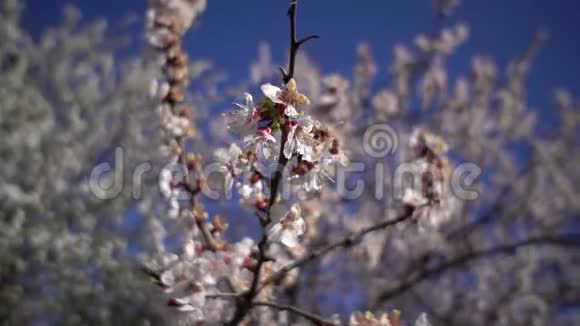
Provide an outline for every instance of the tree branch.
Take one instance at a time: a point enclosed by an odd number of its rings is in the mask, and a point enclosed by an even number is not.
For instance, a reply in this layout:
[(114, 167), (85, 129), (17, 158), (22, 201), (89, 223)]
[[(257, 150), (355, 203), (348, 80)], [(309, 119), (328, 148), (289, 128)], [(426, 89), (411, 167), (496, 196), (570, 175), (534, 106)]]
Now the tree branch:
[(284, 310), (289, 311), (306, 319), (312, 322), (313, 324), (322, 326), (333, 325), (332, 321), (328, 320), (321, 316), (306, 311), (300, 308), (290, 305), (286, 305), (268, 302), (257, 301), (252, 304), (255, 306), (265, 306), (273, 308), (279, 310)]
[[(288, 160), (283, 153), (289, 131), (287, 125), (281, 126), (281, 143), (280, 150), (278, 154), (278, 164), (270, 183), (270, 194), (268, 202), (268, 208), (265, 218), (260, 218), (260, 222), (263, 229), (263, 236), (258, 244), (259, 254), (255, 271), (250, 288), (246, 293), (239, 298), (234, 316), (228, 325), (236, 325), (242, 321), (252, 307), (252, 302), (257, 294), (262, 267), (266, 260), (266, 253), (268, 246), (268, 239), (266, 229), (271, 222), (271, 210), (276, 201), (278, 195), (278, 191), (283, 175), (283, 170)], [(292, 0), (288, 11), (288, 15), (290, 20), (290, 51), (288, 72), (283, 68), (280, 69), (282, 73), (284, 82), (288, 83), (294, 76), (296, 55), (301, 45), (311, 39), (318, 38), (318, 35), (312, 35), (297, 41), (296, 36), (296, 12), (297, 0)]]
[(384, 291), (375, 299), (374, 309), (377, 309), (380, 304), (403, 293), (407, 290), (412, 288), (416, 285), (425, 280), (440, 274), (446, 270), (460, 267), (472, 261), (485, 257), (511, 253), (519, 248), (524, 247), (538, 245), (546, 245), (572, 247), (580, 247), (580, 239), (573, 238), (572, 236), (562, 235), (564, 236), (541, 237), (528, 239), (526, 240), (489, 249), (475, 251), (452, 259), (435, 267), (423, 271), (417, 274), (411, 275), (409, 279), (394, 287)]
[(288, 272), (292, 270), (322, 257), (335, 249), (342, 247), (346, 248), (354, 246), (362, 240), (366, 234), (376, 231), (385, 229), (390, 226), (395, 225), (412, 217), (414, 209), (409, 207), (403, 213), (396, 218), (383, 221), (377, 224), (369, 226), (351, 234), (324, 247), (312, 252), (282, 268), (263, 282), (258, 292), (269, 284), (276, 282), (283, 278)]
[(297, 0), (292, 0), (290, 7), (288, 11), (288, 15), (290, 20), (290, 51), (288, 73), (282, 67), (281, 69), (283, 76), (284, 83), (288, 83), (294, 76), (295, 70), (295, 63), (296, 55), (301, 45), (312, 39), (317, 39), (321, 37), (318, 35), (311, 35), (301, 39), (297, 41), (296, 32), (296, 14)]
[[(205, 217), (195, 216), (195, 208), (200, 204), (197, 196), (201, 189), (199, 185), (196, 188), (192, 186), (192, 182), (189, 173), (189, 168), (187, 164), (187, 160), (186, 156), (185, 145), (181, 137), (176, 137), (175, 139), (182, 151), (179, 157), (183, 172), (183, 188), (190, 194), (191, 212), (194, 216), (195, 221), (197, 227), (198, 227), (203, 238), (207, 249), (214, 251), (218, 250), (218, 246), (215, 239), (211, 233), (203, 219)], [(197, 178), (202, 178), (199, 174)]]

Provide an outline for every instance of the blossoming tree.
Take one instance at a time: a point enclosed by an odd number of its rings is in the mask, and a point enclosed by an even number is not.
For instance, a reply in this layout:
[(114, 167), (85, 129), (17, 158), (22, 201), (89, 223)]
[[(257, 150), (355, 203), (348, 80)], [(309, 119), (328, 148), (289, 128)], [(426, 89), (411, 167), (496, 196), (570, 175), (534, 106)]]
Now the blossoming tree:
[[(556, 90), (553, 115), (558, 121), (553, 128), (546, 127), (528, 101), (525, 84), (533, 62), (549, 36), (540, 29), (528, 47), (505, 68), (505, 74), (488, 56), (474, 56), (469, 71), (454, 76), (447, 67), (457, 48), (469, 40), (469, 27), (452, 16), (458, 0), (433, 0), (437, 21), (432, 32), (418, 35), (411, 45), (395, 44), (388, 75), (377, 79), (379, 69), (369, 44), (359, 44), (352, 78), (322, 72), (306, 55), (305, 45), (318, 36), (298, 37), (296, 22), (298, 0), (289, 1), (289, 61), (277, 69), (267, 44), (260, 45), (259, 59), (250, 66), (250, 76), (222, 115), (206, 114), (205, 108), (230, 99), (230, 91), (207, 77), (204, 91), (190, 81), (208, 66), (188, 59), (182, 39), (206, 8), (206, 0), (150, 0), (144, 32), (151, 51), (146, 59), (120, 60), (101, 24), (82, 30), (77, 11), (68, 9), (64, 25), (48, 32), (37, 42), (19, 26), (20, 1), (8, 0), (0, 4), (0, 233), (0, 320), (9, 324), (362, 325), (570, 325), (577, 321), (579, 257), (578, 250), (578, 104), (566, 90)], [(121, 184), (133, 183), (134, 189), (103, 187), (99, 182), (116, 184), (116, 169), (102, 174), (101, 165), (117, 159), (117, 149), (123, 148)], [(144, 162), (152, 163), (155, 176), (134, 181)]]
[[(171, 215), (183, 220), (188, 232), (181, 255), (162, 253), (146, 264), (146, 270), (168, 294), (168, 305), (180, 310), (188, 321), (235, 324), (253, 321), (266, 324), (284, 324), (305, 321), (321, 325), (342, 323), (340, 317), (327, 318), (291, 304), (299, 301), (317, 307), (314, 294), (326, 287), (340, 288), (346, 274), (368, 299), (371, 308), (376, 311), (385, 301), (409, 292), (399, 306), (429, 310), (437, 320), (447, 323), (463, 321), (512, 323), (545, 320), (550, 314), (545, 302), (531, 288), (533, 273), (526, 269), (526, 294), (514, 295), (505, 307), (494, 306), (482, 292), (475, 296), (475, 308), (467, 310), (465, 315), (455, 309), (455, 279), (471, 275), (471, 262), (508, 254), (503, 273), (486, 273), (480, 265), (476, 282), (462, 286), (474, 292), (485, 291), (497, 277), (502, 277), (550, 252), (556, 251), (564, 261), (568, 256), (560, 248), (579, 244), (562, 230), (523, 227), (526, 237), (508, 241), (484, 234), (488, 232), (508, 232), (502, 223), (514, 223), (498, 209), (506, 192), (520, 193), (521, 183), (527, 184), (507, 147), (508, 143), (537, 136), (534, 132), (535, 113), (526, 110), (522, 81), (534, 56), (546, 38), (541, 31), (527, 51), (509, 66), (506, 85), (497, 82), (496, 66), (483, 56), (473, 59), (473, 78), (458, 77), (454, 94), (448, 95), (445, 61), (468, 37), (468, 26), (461, 24), (438, 30), (431, 36), (418, 35), (413, 50), (397, 45), (392, 70), (394, 85), (372, 95), (371, 84), (377, 69), (368, 46), (360, 46), (353, 90), (348, 90), (348, 81), (336, 75), (320, 76), (297, 50), (317, 35), (296, 38), (296, 0), (290, 3), (290, 47), (288, 69), (281, 68), (282, 88), (267, 82), (260, 87), (264, 95), (256, 102), (251, 94), (245, 93), (245, 103), (222, 117), (229, 130), (243, 140), (217, 152), (224, 192), (236, 187), (242, 205), (252, 209), (263, 230), (257, 244), (249, 237), (233, 243), (223, 236), (228, 224), (221, 216), (211, 220), (200, 198), (211, 186), (200, 155), (191, 153), (184, 142), (194, 134), (182, 102), (187, 73), (175, 74), (187, 68), (180, 40), (193, 19), (205, 6), (205, 1), (154, 1), (148, 14), (148, 35), (150, 43), (159, 50), (164, 74), (155, 84), (160, 104), (158, 110), (169, 137), (170, 163), (163, 172), (162, 187), (171, 207)], [(349, 163), (346, 152), (368, 164), (402, 164), (418, 185), (410, 187), (396, 178), (370, 176), (366, 187), (354, 201), (338, 191), (326, 189), (327, 181)], [(469, 194), (450, 193), (461, 167), (453, 165), (448, 157), (449, 145), (432, 131), (445, 135), (457, 151), (481, 165), (468, 165), (468, 172), (480, 172), (483, 165), (497, 181), (490, 182), (490, 192), (474, 204)], [(399, 325), (398, 311), (380, 315), (352, 313), (350, 325)], [(367, 133), (368, 122), (386, 121), (399, 129), (398, 139), (381, 139)], [(367, 147), (355, 148), (362, 138), (375, 147), (396, 145), (393, 141), (408, 140), (408, 147), (389, 159)], [(255, 80), (275, 77), (267, 51), (253, 68)], [(386, 183), (401, 195), (380, 201), (368, 191)], [(449, 16), (457, 2), (441, 1), (435, 4), (441, 18)], [(354, 218), (341, 221), (349, 204), (360, 207)], [(416, 83), (421, 110), (414, 109), (412, 83)], [(536, 137), (529, 144), (534, 151), (548, 155)], [(422, 282), (447, 271), (445, 279), (419, 287)], [(562, 196), (572, 199), (574, 185), (563, 185)], [(564, 210), (557, 224), (561, 227), (572, 211)], [(337, 253), (340, 248), (354, 247), (352, 254)], [(537, 311), (532, 317), (520, 314), (520, 309)], [(482, 207), (490, 212), (481, 217), (475, 212)], [(559, 93), (560, 101), (570, 101), (565, 93)], [(301, 94), (297, 85), (309, 85)], [(487, 225), (493, 220), (501, 220), (500, 225)], [(428, 324), (423, 316), (416, 324)], [(358, 264), (335, 264), (347, 260)], [(562, 113), (575, 115), (569, 108)], [(459, 274), (450, 270), (464, 268)]]

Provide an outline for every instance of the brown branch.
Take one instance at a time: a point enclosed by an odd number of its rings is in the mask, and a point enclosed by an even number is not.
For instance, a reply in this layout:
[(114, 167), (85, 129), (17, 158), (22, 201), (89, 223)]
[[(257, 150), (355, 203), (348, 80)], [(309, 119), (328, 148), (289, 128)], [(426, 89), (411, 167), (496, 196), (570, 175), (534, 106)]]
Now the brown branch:
[(197, 196), (201, 190), (201, 185), (196, 186), (198, 187), (193, 187), (189, 173), (189, 168), (187, 164), (186, 152), (184, 146), (182, 138), (176, 137), (175, 139), (181, 149), (181, 153), (179, 158), (182, 168), (183, 177), (184, 189), (190, 194), (191, 212), (194, 216), (195, 221), (197, 227), (198, 227), (206, 245), (206, 248), (212, 251), (216, 251), (219, 248), (215, 239), (204, 221), (205, 217), (197, 216), (195, 214), (195, 209), (199, 204), (199, 199)]
[(411, 275), (407, 280), (394, 287), (386, 290), (379, 294), (374, 305), (375, 310), (383, 302), (399, 295), (412, 288), (421, 282), (425, 280), (438, 275), (445, 271), (463, 266), (471, 261), (490, 256), (502, 254), (508, 254), (522, 247), (541, 245), (547, 245), (571, 247), (580, 247), (580, 239), (576, 239), (570, 236), (550, 236), (533, 238), (510, 244), (500, 246), (489, 249), (480, 250), (469, 253), (452, 259), (435, 267), (427, 269), (419, 273)]
[(281, 70), (283, 77), (284, 83), (288, 83), (294, 76), (295, 70), (295, 63), (296, 55), (301, 45), (312, 39), (317, 39), (321, 36), (315, 35), (311, 35), (301, 39), (297, 41), (296, 32), (296, 14), (297, 0), (292, 0), (290, 7), (288, 11), (288, 15), (290, 20), (290, 48), (289, 65), (287, 73), (282, 67)]
[(214, 294), (209, 294), (205, 295), (206, 299), (234, 299), (240, 296), (239, 295), (238, 293), (212, 293)]
[[(450, 231), (446, 236), (447, 241), (455, 241), (465, 239), (479, 228), (501, 218), (503, 212), (507, 213), (511, 207), (512, 211), (514, 207), (519, 207), (527, 198), (525, 197), (517, 199), (513, 198), (512, 195), (515, 191), (514, 183), (506, 183), (501, 189), (497, 190), (490, 207), (479, 217), (472, 222), (464, 225), (457, 229)], [(536, 158), (532, 158), (528, 164), (518, 173), (514, 180), (523, 180), (533, 173), (540, 163)], [(532, 188), (529, 184), (527, 188)]]
[(271, 209), (276, 199), (280, 182), (283, 175), (283, 168), (287, 162), (285, 155), (283, 154), (284, 146), (288, 133), (288, 129), (284, 126), (282, 130), (281, 144), (278, 161), (278, 165), (271, 182), (270, 189), (270, 194), (268, 208), (266, 215), (262, 218), (258, 215), (263, 231), (262, 237), (258, 245), (259, 254), (258, 257), (255, 271), (250, 288), (238, 301), (236, 311), (233, 318), (227, 325), (236, 325), (243, 320), (243, 319), (252, 307), (252, 302), (258, 291), (258, 285), (260, 280), (262, 267), (266, 260), (266, 253), (268, 245), (268, 236), (265, 228), (271, 223)]
[[(281, 129), (282, 133), (280, 150), (278, 154), (278, 163), (270, 184), (270, 194), (268, 202), (268, 209), (264, 218), (260, 218), (260, 222), (263, 229), (263, 236), (258, 244), (259, 254), (255, 271), (250, 288), (238, 301), (236, 311), (232, 319), (227, 325), (236, 325), (242, 321), (252, 307), (252, 302), (257, 294), (262, 267), (266, 260), (266, 254), (268, 243), (266, 228), (271, 222), (271, 208), (275, 203), (278, 195), (278, 191), (282, 178), (284, 168), (288, 160), (283, 153), (285, 144), (289, 131), (287, 126), (283, 125)], [(297, 0), (292, 0), (288, 11), (288, 15), (290, 20), (290, 51), (288, 72), (281, 67), (284, 82), (288, 83), (294, 76), (296, 55), (301, 45), (312, 39), (318, 38), (318, 35), (312, 35), (299, 40), (296, 37), (296, 12)]]
[[(319, 35), (311, 35), (298, 40), (296, 34), (296, 16), (297, 0), (292, 0), (288, 11), (288, 15), (290, 22), (290, 52), (289, 56), (288, 71), (282, 67), (280, 67), (284, 83), (288, 83), (295, 76), (295, 66), (296, 56), (301, 45), (312, 39), (318, 39)], [(270, 208), (274, 204), (278, 192), (278, 188), (281, 180), (283, 170), (287, 162), (287, 158), (283, 155), (283, 151), (288, 133), (289, 132), (287, 126), (282, 126), (281, 147), (278, 162), (277, 170), (271, 181), (269, 204)], [(270, 215), (268, 212), (267, 220), (268, 224), (271, 220)]]
[(290, 305), (286, 305), (268, 302), (257, 301), (252, 304), (255, 306), (265, 306), (273, 308), (279, 310), (283, 310), (291, 312), (308, 320), (315, 325), (324, 326), (330, 325), (334, 325), (332, 321), (328, 320), (323, 317), (310, 312), (308, 312), (300, 308)]
[(324, 247), (314, 251), (293, 262), (282, 268), (263, 282), (258, 292), (269, 284), (279, 281), (290, 271), (303, 265), (320, 258), (332, 251), (341, 247), (346, 248), (354, 246), (358, 243), (369, 233), (385, 229), (386, 228), (395, 225), (412, 217), (414, 209), (408, 206), (407, 209), (400, 215), (396, 218), (383, 221), (379, 223), (369, 226), (351, 234)]

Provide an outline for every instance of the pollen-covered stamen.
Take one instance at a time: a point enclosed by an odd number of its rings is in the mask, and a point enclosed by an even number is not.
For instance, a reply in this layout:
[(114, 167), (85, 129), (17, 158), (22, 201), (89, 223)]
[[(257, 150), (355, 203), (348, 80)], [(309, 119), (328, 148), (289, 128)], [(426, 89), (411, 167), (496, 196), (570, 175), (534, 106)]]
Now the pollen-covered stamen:
[(310, 102), (306, 96), (302, 94), (297, 91), (296, 83), (294, 79), (291, 79), (287, 84), (285, 89), (283, 89), (279, 97), (280, 101), (281, 101), (290, 105), (296, 106), (296, 107), (309, 104)]

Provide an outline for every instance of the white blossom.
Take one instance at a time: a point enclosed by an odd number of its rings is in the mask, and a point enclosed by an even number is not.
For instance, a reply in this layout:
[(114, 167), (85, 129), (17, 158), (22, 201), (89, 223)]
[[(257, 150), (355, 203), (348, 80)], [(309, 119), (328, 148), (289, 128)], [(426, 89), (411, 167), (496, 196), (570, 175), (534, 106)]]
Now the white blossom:
[(269, 239), (280, 242), (286, 246), (291, 248), (297, 246), (299, 237), (304, 234), (306, 225), (301, 215), (301, 210), (299, 204), (294, 204), (291, 208), (289, 212), (284, 215), (280, 220), (269, 229), (268, 234)]
[(247, 93), (245, 95), (246, 103), (247, 104), (243, 105), (236, 103), (234, 104), (239, 107), (239, 110), (231, 112), (225, 113), (222, 115), (225, 117), (228, 128), (231, 132), (239, 135), (244, 136), (249, 135), (256, 132), (257, 126), (257, 122), (259, 121), (260, 115), (254, 104), (252, 96)]
[(273, 145), (277, 143), (277, 139), (272, 135), (272, 130), (268, 127), (259, 129), (254, 135), (244, 137), (243, 143), (243, 147), (245, 151), (250, 151), (257, 154), (259, 157), (265, 161), (268, 161), (275, 158), (274, 153), (275, 147)]

